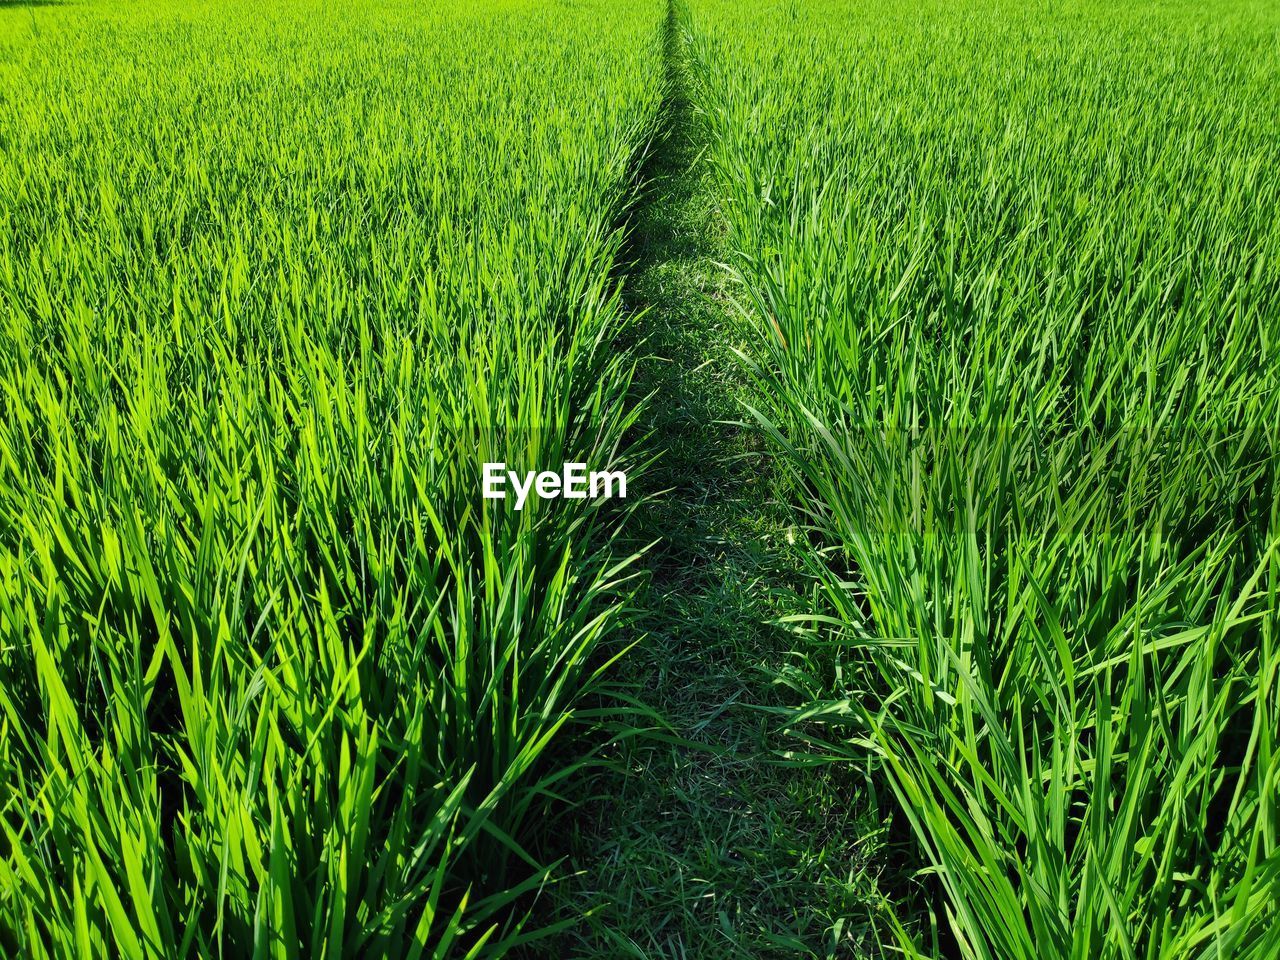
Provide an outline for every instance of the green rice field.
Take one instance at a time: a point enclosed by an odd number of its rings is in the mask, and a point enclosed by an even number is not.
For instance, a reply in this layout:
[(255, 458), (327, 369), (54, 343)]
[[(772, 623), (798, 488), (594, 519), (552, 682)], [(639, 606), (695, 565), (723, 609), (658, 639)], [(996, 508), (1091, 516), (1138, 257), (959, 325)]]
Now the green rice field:
[[(0, 0), (0, 957), (857, 958), (1264, 960), (1280, 956), (1280, 7), (1268, 1), (890, 0), (357, 0), (340, 8), (307, 0)], [(572, 493), (569, 465), (627, 475), (625, 491)], [(529, 478), (528, 498), (489, 496), (489, 465)]]

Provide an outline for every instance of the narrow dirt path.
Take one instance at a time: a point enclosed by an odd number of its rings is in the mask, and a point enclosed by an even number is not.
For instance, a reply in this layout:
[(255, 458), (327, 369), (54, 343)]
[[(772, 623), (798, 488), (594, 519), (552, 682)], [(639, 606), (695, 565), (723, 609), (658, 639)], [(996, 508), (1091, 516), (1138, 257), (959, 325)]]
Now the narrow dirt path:
[(551, 893), (567, 932), (545, 945), (541, 954), (554, 957), (728, 958), (854, 955), (859, 935), (845, 918), (866, 914), (867, 881), (858, 882), (877, 833), (876, 824), (852, 823), (852, 793), (821, 771), (778, 764), (772, 718), (762, 708), (778, 701), (771, 678), (785, 659), (789, 638), (768, 623), (800, 608), (803, 579), (788, 544), (790, 530), (760, 438), (741, 424), (740, 385), (730, 349), (741, 334), (731, 312), (721, 225), (712, 175), (702, 156), (704, 129), (689, 98), (690, 47), (684, 6), (672, 3), (663, 40), (668, 92), (664, 125), (642, 173), (649, 190), (634, 214), (626, 285), (628, 306), (647, 315), (641, 387), (655, 392), (645, 423), (665, 453), (645, 481), (649, 490), (671, 489), (637, 511), (643, 533), (661, 541), (646, 561), (652, 571), (643, 638), (618, 668), (620, 680), (670, 724), (670, 737), (638, 737), (622, 745), (616, 770), (597, 785), (601, 796), (579, 812), (569, 841), (571, 878)]

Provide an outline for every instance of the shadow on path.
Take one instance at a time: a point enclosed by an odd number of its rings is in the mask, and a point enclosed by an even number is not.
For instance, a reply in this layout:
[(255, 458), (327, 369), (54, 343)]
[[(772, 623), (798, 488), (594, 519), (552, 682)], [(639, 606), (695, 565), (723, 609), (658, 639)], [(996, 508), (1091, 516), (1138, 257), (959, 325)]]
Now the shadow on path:
[(637, 507), (632, 530), (641, 541), (659, 541), (645, 561), (651, 575), (641, 627), (645, 636), (616, 669), (626, 691), (662, 716), (669, 729), (628, 739), (613, 750), (613, 768), (594, 785), (597, 798), (578, 810), (568, 830), (569, 868), (577, 873), (551, 891), (554, 913), (569, 929), (543, 946), (545, 957), (739, 958), (844, 955), (859, 938), (847, 918), (867, 914), (867, 884), (853, 881), (867, 863), (878, 828), (850, 820), (855, 797), (826, 771), (778, 765), (769, 706), (778, 703), (771, 677), (783, 664), (790, 638), (768, 623), (802, 608), (803, 581), (762, 439), (739, 423), (741, 385), (730, 350), (742, 333), (732, 314), (715, 183), (701, 153), (706, 132), (690, 99), (691, 37), (683, 4), (670, 4), (663, 40), (665, 87), (663, 123), (640, 172), (646, 192), (633, 210), (624, 263), (626, 305), (643, 316), (637, 389), (652, 396), (642, 425), (663, 454), (645, 474), (646, 489), (668, 491)]

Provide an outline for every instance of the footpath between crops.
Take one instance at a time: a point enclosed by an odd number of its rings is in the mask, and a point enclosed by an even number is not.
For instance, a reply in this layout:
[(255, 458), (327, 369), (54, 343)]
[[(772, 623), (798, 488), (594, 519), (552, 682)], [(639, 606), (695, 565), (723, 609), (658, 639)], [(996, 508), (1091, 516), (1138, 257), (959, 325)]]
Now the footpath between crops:
[(761, 708), (777, 702), (771, 679), (787, 657), (788, 636), (769, 623), (799, 608), (803, 579), (788, 543), (793, 537), (760, 436), (741, 424), (740, 382), (731, 350), (743, 334), (733, 316), (714, 181), (702, 154), (704, 131), (690, 99), (691, 41), (683, 5), (671, 5), (663, 39), (667, 90), (663, 123), (641, 173), (647, 192), (633, 212), (625, 286), (628, 308), (645, 314), (639, 389), (653, 393), (644, 425), (664, 454), (646, 476), (647, 489), (671, 491), (637, 508), (640, 535), (659, 542), (645, 561), (652, 579), (645, 595), (644, 637), (617, 669), (617, 679), (670, 726), (620, 744), (591, 801), (574, 816), (564, 872), (575, 874), (550, 891), (551, 920), (567, 924), (564, 933), (543, 944), (540, 955), (562, 957), (773, 957), (841, 953), (851, 941), (848, 917), (866, 914), (866, 887), (852, 881), (866, 863), (875, 828), (848, 822), (854, 798), (825, 771), (779, 765), (774, 718)]

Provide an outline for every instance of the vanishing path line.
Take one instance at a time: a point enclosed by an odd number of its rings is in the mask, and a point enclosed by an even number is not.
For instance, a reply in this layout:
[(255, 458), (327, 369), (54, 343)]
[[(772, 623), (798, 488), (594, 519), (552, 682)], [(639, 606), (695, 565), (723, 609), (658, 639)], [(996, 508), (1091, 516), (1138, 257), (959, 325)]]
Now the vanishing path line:
[(642, 627), (647, 635), (617, 667), (619, 678), (670, 724), (670, 737), (638, 737), (624, 744), (618, 767), (576, 821), (568, 867), (579, 872), (552, 892), (569, 931), (548, 944), (546, 955), (560, 957), (786, 957), (827, 953), (832, 924), (856, 911), (847, 871), (859, 860), (861, 831), (848, 823), (853, 798), (823, 771), (778, 765), (771, 716), (761, 708), (777, 702), (770, 675), (784, 662), (789, 639), (769, 622), (801, 608), (799, 560), (788, 547), (788, 522), (761, 437), (740, 424), (742, 385), (731, 351), (741, 334), (731, 310), (716, 187), (703, 155), (705, 131), (689, 94), (693, 57), (687, 10), (670, 1), (664, 37), (665, 114), (642, 173), (648, 191), (633, 213), (625, 288), (628, 308), (646, 313), (639, 388), (654, 394), (643, 423), (665, 453), (644, 479), (648, 490), (671, 489), (636, 512), (643, 539), (661, 540), (646, 559), (651, 575)]

